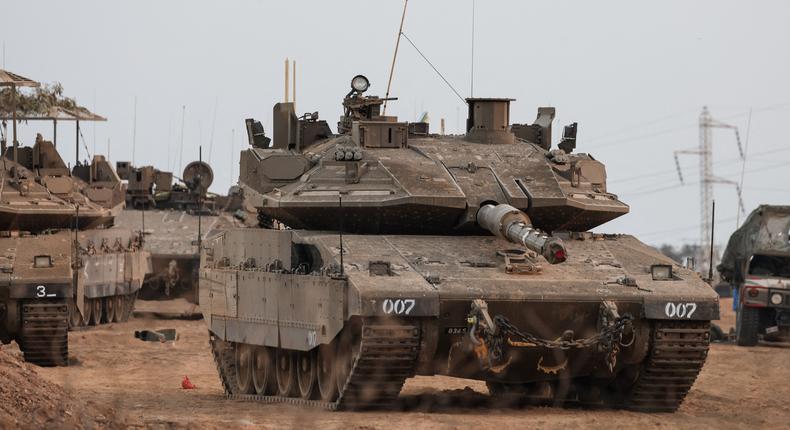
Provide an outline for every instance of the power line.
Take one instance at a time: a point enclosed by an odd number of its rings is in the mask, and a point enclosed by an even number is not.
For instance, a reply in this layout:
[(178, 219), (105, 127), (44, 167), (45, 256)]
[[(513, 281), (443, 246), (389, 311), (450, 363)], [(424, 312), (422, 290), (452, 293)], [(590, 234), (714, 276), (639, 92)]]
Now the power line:
[[(605, 141), (601, 144), (591, 145), (593, 149), (597, 149), (649, 138), (672, 133), (683, 130), (697, 127), (697, 124), (689, 123), (683, 125), (653, 132), (622, 137), (609, 141)], [(785, 102), (754, 109), (751, 110), (751, 113), (766, 112), (780, 110), (790, 107), (790, 102)], [(719, 118), (727, 120), (746, 116), (750, 114), (749, 110), (735, 114)], [(646, 125), (653, 123), (661, 122), (661, 120), (650, 120), (642, 125)], [(604, 136), (598, 136), (594, 140), (598, 140)], [(638, 128), (637, 125), (632, 128)], [(589, 138), (587, 141), (593, 140)]]
[[(656, 171), (630, 177), (608, 181), (609, 184), (626, 182), (646, 178), (660, 176), (672, 173), (676, 173), (676, 169), (663, 169), (665, 170)], [(782, 148), (776, 148), (752, 154), (750, 159), (764, 155), (768, 155), (786, 151), (790, 151), (790, 147), (784, 147)], [(736, 163), (741, 161), (740, 157), (736, 157), (714, 162), (714, 166), (722, 166)], [(683, 169), (692, 169), (696, 166), (688, 165), (683, 165)], [(775, 161), (774, 159), (769, 161)]]

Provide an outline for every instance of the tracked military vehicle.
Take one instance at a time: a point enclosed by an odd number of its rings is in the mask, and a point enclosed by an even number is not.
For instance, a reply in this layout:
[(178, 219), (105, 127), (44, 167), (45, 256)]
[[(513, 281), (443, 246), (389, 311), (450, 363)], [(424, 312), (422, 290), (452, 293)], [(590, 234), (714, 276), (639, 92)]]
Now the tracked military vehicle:
[(734, 305), (736, 312), (736, 336), (738, 344), (744, 346), (755, 346), (761, 336), (769, 340), (787, 340), (790, 336), (790, 206), (761, 205), (751, 213), (742, 226), (731, 235), (720, 263), (717, 267), (723, 280), (733, 286)]
[(224, 209), (231, 203), (229, 199), (219, 199), (207, 191), (213, 181), (213, 171), (207, 163), (195, 160), (186, 166), (181, 178), (174, 177), (173, 172), (161, 171), (151, 166), (136, 167), (127, 162), (115, 163), (121, 179), (128, 181), (126, 193), (126, 208), (117, 217), (117, 225), (130, 229), (145, 229), (145, 250), (151, 253), (152, 269), (143, 283), (139, 298), (149, 300), (165, 300), (180, 297), (197, 304), (197, 285), (199, 258), (198, 237), (218, 228), (240, 226), (232, 214)]
[(0, 314), (3, 323), (0, 327), (0, 339), (4, 344), (16, 339), (27, 361), (42, 365), (63, 365), (67, 364), (69, 327), (126, 320), (146, 266), (146, 255), (138, 251), (133, 234), (112, 227), (113, 211), (109, 208), (119, 201), (113, 196), (112, 171), (101, 157), (96, 158), (87, 170), (86, 182), (80, 179), (77, 170), (73, 176), (52, 144), (39, 136), (34, 146), (9, 148), (0, 161), (0, 247), (3, 251), (0, 259)]
[(337, 409), (387, 407), (395, 401), (405, 380), (415, 375), (445, 375), (486, 381), (492, 396), (511, 396), (554, 404), (577, 402), (647, 411), (677, 410), (704, 364), (708, 350), (710, 320), (718, 318), (718, 297), (696, 274), (677, 265), (633, 236), (593, 233), (587, 231), (628, 212), (628, 206), (608, 190), (604, 163), (576, 150), (576, 124), (565, 127), (559, 148), (551, 148), (554, 108), (540, 108), (533, 124), (511, 124), (509, 109), (512, 99), (469, 98), (466, 135), (438, 135), (381, 113), (382, 98), (364, 95), (370, 83), (363, 75), (353, 78), (336, 134), (315, 114), (297, 117), (290, 102), (275, 104), (272, 139), (265, 136), (259, 124), (249, 128), (251, 148), (242, 152), (239, 184), (271, 228), (223, 231), (205, 241), (201, 263), (200, 300), (220, 378), (227, 394), (235, 398), (279, 401)]

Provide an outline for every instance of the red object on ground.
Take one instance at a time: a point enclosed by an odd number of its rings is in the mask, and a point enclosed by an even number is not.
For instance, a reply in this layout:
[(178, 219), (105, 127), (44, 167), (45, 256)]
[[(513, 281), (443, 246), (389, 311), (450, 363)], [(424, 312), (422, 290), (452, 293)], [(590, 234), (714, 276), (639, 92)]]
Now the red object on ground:
[(191, 382), (187, 376), (185, 375), (181, 385), (183, 389), (195, 389), (198, 387), (191, 383)]

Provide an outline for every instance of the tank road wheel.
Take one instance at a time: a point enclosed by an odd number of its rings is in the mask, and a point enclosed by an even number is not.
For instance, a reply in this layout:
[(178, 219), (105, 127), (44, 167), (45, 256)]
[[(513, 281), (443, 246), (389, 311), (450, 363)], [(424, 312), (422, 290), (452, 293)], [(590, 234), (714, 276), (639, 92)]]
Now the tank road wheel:
[(90, 325), (98, 325), (101, 323), (103, 314), (102, 307), (103, 309), (102, 302), (102, 298), (95, 298), (90, 300), (90, 304), (92, 308), (90, 312), (91, 316)]
[(83, 304), (83, 312), (81, 326), (89, 326), (92, 318), (92, 308), (93, 308), (91, 300), (86, 298)]
[(296, 376), (296, 369), (294, 355), (291, 351), (280, 348), (277, 348), (275, 356), (276, 366), (276, 380), (278, 392), (278, 395), (285, 397), (293, 397), (298, 391)]
[(255, 390), (258, 395), (270, 395), (275, 394), (276, 390), (275, 384), (276, 384), (274, 372), (275, 372), (274, 352), (269, 348), (264, 346), (254, 346), (252, 371), (253, 383)]
[(759, 309), (745, 306), (740, 302), (738, 306), (738, 311), (736, 315), (736, 334), (737, 344), (741, 346), (753, 346), (757, 345), (758, 341), (760, 314)]
[(335, 349), (334, 344), (319, 345), (317, 353), (316, 373), (318, 389), (321, 400), (329, 402), (335, 400), (338, 392), (335, 371)]
[(102, 319), (103, 323), (110, 323), (114, 321), (116, 313), (115, 296), (109, 296), (102, 299), (104, 308), (105, 309), (105, 313)]
[(235, 346), (235, 368), (236, 382), (238, 390), (238, 394), (255, 394), (255, 387), (253, 383), (253, 346), (245, 344), (237, 343)]
[(83, 325), (83, 317), (76, 305), (76, 301), (72, 299), (68, 301), (69, 313), (69, 329), (79, 327)]
[(316, 390), (316, 380), (317, 368), (316, 359), (317, 351), (314, 349), (310, 351), (300, 351), (295, 353), (297, 368), (297, 379), (300, 397), (307, 400), (315, 398)]
[(119, 295), (115, 295), (117, 296), (113, 296), (113, 305), (115, 309), (115, 314), (112, 322), (123, 322), (126, 311), (125, 300), (125, 296)]

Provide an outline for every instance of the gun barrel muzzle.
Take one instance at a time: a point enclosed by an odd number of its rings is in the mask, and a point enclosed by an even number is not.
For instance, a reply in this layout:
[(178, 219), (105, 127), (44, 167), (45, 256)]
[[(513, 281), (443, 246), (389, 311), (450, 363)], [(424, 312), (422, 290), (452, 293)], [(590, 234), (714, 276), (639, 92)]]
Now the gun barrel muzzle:
[(493, 205), (487, 204), (480, 208), (477, 214), (477, 223), (495, 235), (514, 243), (520, 244), (533, 251), (545, 257), (548, 262), (552, 264), (563, 263), (567, 258), (567, 253), (564, 243), (560, 239), (552, 237), (540, 230), (533, 227), (528, 215), (516, 208), (506, 204)]

